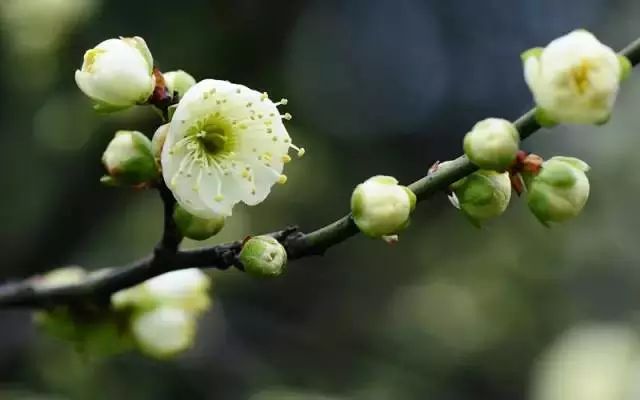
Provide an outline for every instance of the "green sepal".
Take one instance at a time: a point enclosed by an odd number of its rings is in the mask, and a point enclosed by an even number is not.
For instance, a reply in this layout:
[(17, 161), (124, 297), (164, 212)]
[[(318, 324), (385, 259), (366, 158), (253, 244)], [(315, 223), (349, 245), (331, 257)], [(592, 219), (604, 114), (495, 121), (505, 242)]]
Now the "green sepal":
[(131, 107), (127, 105), (123, 106), (117, 106), (99, 102), (97, 102), (93, 105), (93, 109), (98, 113), (102, 114), (106, 114), (115, 112), (123, 110), (128, 108)]
[(633, 66), (629, 59), (626, 56), (622, 55), (618, 55), (618, 62), (619, 60), (621, 70), (620, 75), (620, 80), (624, 80), (628, 78), (630, 75)]
[(555, 156), (548, 160), (549, 161), (553, 161), (551, 160), (559, 161), (567, 163), (580, 170), (584, 172), (588, 172), (590, 170), (590, 166), (585, 162), (584, 161), (574, 157), (560, 156)]
[(536, 107), (535, 114), (535, 118), (536, 120), (542, 127), (549, 128), (556, 126), (558, 123), (551, 117), (547, 111), (540, 107)]
[(520, 56), (522, 61), (525, 62), (528, 58), (533, 57), (539, 58), (543, 52), (544, 48), (540, 47), (534, 47), (522, 52)]
[(174, 104), (170, 106), (169, 106), (167, 111), (168, 115), (168, 121), (171, 121), (173, 118), (173, 116), (178, 106), (178, 104)]

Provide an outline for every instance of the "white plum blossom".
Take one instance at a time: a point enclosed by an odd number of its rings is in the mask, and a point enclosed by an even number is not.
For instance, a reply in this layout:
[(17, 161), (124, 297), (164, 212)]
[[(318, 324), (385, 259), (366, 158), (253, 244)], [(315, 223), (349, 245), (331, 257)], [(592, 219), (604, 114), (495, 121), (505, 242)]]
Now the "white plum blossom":
[(286, 177), (282, 172), (284, 164), (290, 160), (288, 153), (292, 147), (301, 156), (305, 151), (293, 145), (282, 120), (291, 118), (289, 114), (281, 115), (276, 106), (286, 103), (286, 99), (274, 104), (265, 93), (260, 93), (244, 86), (220, 80), (206, 79), (191, 87), (180, 101), (173, 116), (162, 152), (161, 161), (164, 180), (181, 206), (190, 213), (201, 218), (214, 218), (231, 215), (233, 206), (240, 201), (252, 206), (261, 202), (267, 197), (274, 183), (285, 183)]
[(597, 40), (595, 36), (585, 30), (577, 30), (551, 41), (545, 49), (538, 48), (529, 50), (523, 54), (525, 79), (534, 97), (539, 109), (550, 122), (560, 122), (590, 124), (606, 122), (609, 117), (618, 92), (620, 81), (623, 77), (628, 61), (620, 57), (609, 47)]
[(97, 104), (95, 108), (106, 111), (112, 111), (143, 103), (151, 96), (155, 86), (155, 79), (153, 73), (153, 58), (144, 40), (138, 36), (130, 38), (109, 39), (102, 42), (95, 47), (85, 52), (82, 68), (75, 73), (75, 80), (80, 89)]
[(167, 306), (163, 306), (155, 309), (137, 314), (132, 318), (131, 325), (131, 332), (140, 350), (147, 355), (161, 359), (173, 356), (189, 348), (192, 344), (194, 340), (196, 332), (196, 322), (194, 316), (180, 308)]
[(197, 313), (205, 311), (211, 305), (208, 292), (211, 286), (211, 279), (197, 267), (169, 272), (152, 278), (136, 286), (116, 292), (112, 296), (112, 303), (116, 309), (130, 308), (147, 309), (165, 305), (182, 308), (187, 311)]

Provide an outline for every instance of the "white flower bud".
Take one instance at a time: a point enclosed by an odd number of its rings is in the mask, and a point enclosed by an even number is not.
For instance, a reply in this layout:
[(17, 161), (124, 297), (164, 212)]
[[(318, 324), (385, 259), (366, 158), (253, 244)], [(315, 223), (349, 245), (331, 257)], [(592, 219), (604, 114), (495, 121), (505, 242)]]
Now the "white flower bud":
[(87, 279), (87, 272), (82, 267), (76, 266), (69, 266), (52, 270), (44, 275), (34, 278), (34, 284), (40, 289), (51, 289), (64, 286), (81, 283)]
[(286, 250), (277, 240), (270, 236), (264, 235), (252, 237), (244, 243), (239, 255), (239, 259), (243, 266), (245, 272), (258, 277), (275, 277), (280, 275), (284, 272), (287, 261), (287, 255)]
[(169, 123), (159, 126), (153, 136), (151, 140), (151, 150), (154, 157), (157, 165), (160, 170), (161, 167), (161, 157), (162, 149), (164, 145), (169, 128)]
[(553, 157), (543, 163), (539, 173), (535, 176), (527, 180), (527, 199), (529, 208), (538, 219), (546, 226), (551, 222), (561, 222), (577, 216), (582, 210), (588, 199), (590, 186), (585, 172), (589, 170), (589, 166), (579, 159), (567, 157)]
[(471, 221), (474, 225), (479, 226), (486, 220), (499, 216), (504, 213), (509, 203), (511, 196), (511, 184), (508, 172), (500, 173), (493, 171), (480, 170), (458, 181), (451, 186), (453, 193), (450, 199), (453, 205), (461, 210)]
[(128, 309), (147, 310), (163, 306), (177, 307), (190, 313), (196, 314), (206, 311), (210, 305), (209, 290), (211, 286), (211, 280), (205, 273), (195, 267), (166, 273), (150, 279), (136, 286), (119, 291), (112, 295), (111, 302), (115, 309)]
[(475, 124), (471, 131), (466, 134), (463, 144), (464, 152), (471, 162), (482, 169), (502, 172), (507, 169), (514, 160), (519, 147), (519, 134), (514, 125), (509, 121), (503, 119), (493, 118), (489, 118)]
[(155, 86), (155, 79), (153, 75), (153, 58), (144, 40), (138, 36), (130, 38), (110, 39), (102, 42), (85, 53), (82, 68), (75, 73), (76, 82), (80, 89), (89, 97), (96, 102), (96, 109), (104, 111), (113, 111), (144, 103), (151, 95)]
[(180, 308), (167, 306), (163, 306), (155, 309), (134, 315), (131, 321), (131, 332), (140, 350), (144, 353), (152, 357), (163, 359), (174, 356), (190, 347), (194, 341), (196, 330), (196, 322), (194, 316)]
[(610, 48), (600, 42), (590, 33), (584, 30), (577, 30), (552, 41), (545, 49), (536, 48), (523, 53), (524, 71), (525, 79), (534, 97), (539, 109), (539, 115), (544, 116), (540, 124), (549, 125), (552, 121), (560, 122), (590, 124), (607, 122), (617, 95), (620, 81), (624, 76), (625, 67), (628, 67), (628, 61), (621, 58)]
[(215, 235), (224, 227), (225, 217), (221, 216), (207, 219), (195, 216), (189, 213), (180, 206), (176, 205), (173, 216), (175, 222), (181, 234), (186, 237), (195, 240), (204, 240)]
[(136, 185), (150, 181), (159, 177), (159, 172), (151, 150), (151, 143), (149, 139), (141, 133), (137, 131), (118, 131), (107, 147), (102, 158), (103, 163), (111, 178), (117, 183)]
[(176, 92), (181, 99), (189, 88), (190, 88), (196, 84), (196, 80), (191, 75), (186, 72), (182, 70), (179, 70), (162, 73), (165, 81), (165, 85), (170, 96), (173, 96)]
[(379, 238), (396, 234), (409, 225), (409, 217), (415, 206), (416, 200), (415, 194), (405, 186), (398, 185), (398, 181), (393, 176), (373, 176), (355, 188), (351, 198), (351, 209), (353, 220), (361, 231), (370, 237)]

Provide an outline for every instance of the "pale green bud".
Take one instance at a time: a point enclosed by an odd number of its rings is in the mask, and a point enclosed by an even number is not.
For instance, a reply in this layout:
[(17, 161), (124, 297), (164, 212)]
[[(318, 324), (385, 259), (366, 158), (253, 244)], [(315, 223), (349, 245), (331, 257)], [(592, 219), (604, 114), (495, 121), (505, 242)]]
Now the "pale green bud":
[(463, 212), (476, 226), (480, 226), (483, 221), (499, 216), (504, 213), (509, 203), (511, 196), (511, 184), (508, 172), (500, 173), (493, 171), (479, 170), (455, 183), (451, 187), (453, 193), (450, 197), (452, 204)]
[(509, 121), (503, 119), (493, 118), (489, 118), (477, 123), (466, 135), (463, 142), (464, 152), (471, 162), (482, 169), (502, 172), (506, 170), (515, 159), (519, 146), (519, 133), (513, 124)]
[(153, 136), (151, 142), (151, 150), (156, 162), (159, 169), (161, 164), (160, 162), (162, 150), (169, 130), (170, 124), (168, 123), (158, 127)]
[(414, 193), (406, 187), (398, 184), (397, 180), (393, 177), (380, 175), (371, 178), (356, 187), (351, 198), (351, 209), (353, 220), (361, 231), (370, 237), (379, 238), (396, 234), (408, 226), (410, 215), (415, 207), (416, 197)]
[(159, 175), (158, 169), (152, 153), (150, 140), (140, 132), (136, 131), (118, 131), (107, 147), (102, 158), (103, 163), (111, 178), (118, 184), (137, 185), (157, 179)]
[(287, 259), (286, 249), (277, 240), (270, 236), (265, 235), (261, 236), (256, 236), (249, 239), (244, 243), (238, 258), (244, 267), (245, 272), (258, 277), (275, 277), (281, 275), (285, 270)]
[(131, 322), (131, 331), (134, 339), (140, 350), (147, 355), (155, 358), (164, 359), (174, 356), (188, 349), (194, 342), (196, 331), (196, 320), (195, 316), (180, 308), (167, 306), (152, 309), (152, 310), (139, 313), (133, 316)]
[(546, 226), (551, 222), (561, 222), (577, 216), (582, 210), (588, 199), (590, 186), (585, 172), (589, 170), (589, 166), (578, 158), (564, 157), (553, 157), (543, 163), (539, 172), (536, 176), (527, 179), (527, 194), (528, 206), (535, 216)]
[(193, 76), (182, 70), (179, 70), (162, 73), (165, 80), (165, 85), (169, 94), (169, 95), (173, 96), (175, 91), (180, 98), (182, 98), (188, 89), (195, 85), (196, 81)]
[(225, 220), (225, 216), (218, 216), (214, 218), (207, 219), (195, 216), (189, 213), (180, 206), (176, 205), (173, 216), (175, 222), (181, 234), (188, 238), (196, 240), (204, 240), (217, 234), (224, 226)]

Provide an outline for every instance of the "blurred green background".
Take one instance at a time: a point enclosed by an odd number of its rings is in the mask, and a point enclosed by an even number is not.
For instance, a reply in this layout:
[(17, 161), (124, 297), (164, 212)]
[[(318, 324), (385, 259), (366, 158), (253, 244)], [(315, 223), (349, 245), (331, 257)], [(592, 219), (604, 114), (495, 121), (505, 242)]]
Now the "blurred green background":
[[(346, 213), (352, 187), (373, 174), (392, 174), (407, 183), (425, 174), (431, 163), (459, 155), (462, 136), (477, 120), (488, 116), (515, 118), (532, 106), (522, 75), (519, 52), (583, 26), (617, 49), (639, 36), (640, 2), (632, 0), (190, 0), (154, 2), (115, 0), (0, 0), (0, 170), (4, 172), (0, 202), (0, 276), (4, 279), (26, 277), (61, 265), (78, 264), (91, 269), (124, 263), (147, 253), (161, 234), (161, 205), (153, 193), (109, 189), (99, 185), (101, 153), (116, 129), (137, 129), (151, 134), (159, 122), (151, 109), (137, 109), (107, 116), (96, 115), (73, 81), (85, 50), (110, 37), (143, 35), (161, 70), (184, 69), (198, 78), (227, 79), (289, 100), (291, 137), (307, 149), (307, 156), (288, 165), (289, 184), (275, 189), (265, 203), (253, 208), (237, 206), (232, 219), (212, 244), (296, 224), (309, 231)], [(562, 127), (537, 134), (523, 146), (546, 157), (564, 155), (580, 157), (591, 165), (592, 196), (580, 219), (545, 230), (516, 198), (506, 215), (480, 231), (471, 226), (439, 195), (419, 206), (410, 227), (395, 247), (360, 237), (329, 250), (326, 256), (295, 261), (284, 278), (267, 282), (254, 280), (237, 271), (215, 272), (214, 307), (201, 322), (196, 348), (170, 362), (155, 362), (133, 353), (105, 360), (76, 354), (71, 346), (38, 333), (26, 311), (0, 312), (0, 400), (70, 399), (275, 399), (600, 400), (636, 400), (640, 398), (640, 280), (637, 199), (640, 194), (639, 128), (640, 73), (624, 84), (612, 121), (603, 127)]]

